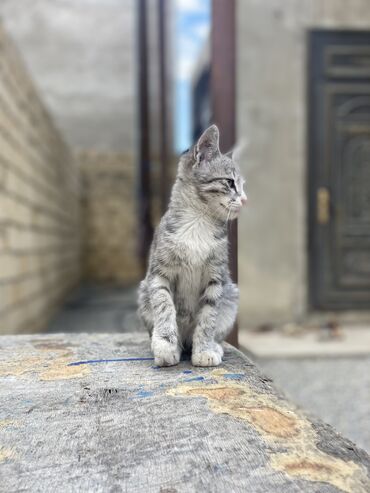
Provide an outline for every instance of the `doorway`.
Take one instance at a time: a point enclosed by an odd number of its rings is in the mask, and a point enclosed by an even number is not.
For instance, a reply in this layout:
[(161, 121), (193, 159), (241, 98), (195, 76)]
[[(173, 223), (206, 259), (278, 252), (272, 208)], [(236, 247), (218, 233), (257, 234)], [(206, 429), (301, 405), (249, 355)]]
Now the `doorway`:
[(314, 30), (309, 33), (309, 166), (308, 170), (309, 194), (309, 262), (310, 300), (312, 308), (336, 310), (370, 308), (370, 32)]

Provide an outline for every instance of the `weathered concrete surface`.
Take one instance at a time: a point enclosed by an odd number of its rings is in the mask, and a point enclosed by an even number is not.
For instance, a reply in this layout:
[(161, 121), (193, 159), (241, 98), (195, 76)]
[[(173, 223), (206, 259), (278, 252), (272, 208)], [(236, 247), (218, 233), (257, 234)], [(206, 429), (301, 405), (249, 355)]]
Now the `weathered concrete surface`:
[(173, 492), (200, 491), (223, 492), (343, 492), (365, 493), (370, 490), (370, 457), (322, 423), (312, 421), (286, 401), (252, 363), (236, 350), (227, 346), (225, 361), (221, 368), (211, 369), (193, 368), (187, 360), (176, 367), (159, 369), (153, 366), (147, 336), (131, 334), (60, 335), (0, 337), (1, 356), (0, 367), (0, 470), (2, 491), (118, 491)]

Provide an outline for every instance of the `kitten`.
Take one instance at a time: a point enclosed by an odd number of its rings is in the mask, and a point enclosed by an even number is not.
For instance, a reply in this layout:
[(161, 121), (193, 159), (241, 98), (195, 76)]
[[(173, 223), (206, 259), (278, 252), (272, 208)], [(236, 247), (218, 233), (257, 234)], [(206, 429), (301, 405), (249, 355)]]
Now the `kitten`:
[(236, 218), (247, 198), (243, 190), (244, 181), (237, 164), (233, 159), (219, 152), (219, 129), (214, 124), (203, 133), (193, 148), (181, 156), (176, 180), (172, 190), (169, 207), (156, 230), (151, 248), (147, 274), (139, 288), (139, 316), (151, 336), (151, 344), (156, 366), (173, 366), (179, 362), (182, 349), (192, 349), (192, 364), (196, 366), (216, 366), (221, 363), (223, 354), (221, 343), (231, 330), (237, 314), (238, 288), (231, 280), (228, 265), (227, 221)]

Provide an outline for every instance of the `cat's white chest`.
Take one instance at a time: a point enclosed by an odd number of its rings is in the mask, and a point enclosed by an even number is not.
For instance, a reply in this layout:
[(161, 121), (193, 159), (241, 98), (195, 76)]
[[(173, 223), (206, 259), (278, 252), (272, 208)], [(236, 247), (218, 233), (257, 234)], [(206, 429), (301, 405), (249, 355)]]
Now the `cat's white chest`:
[(202, 275), (202, 271), (200, 267), (194, 266), (193, 265), (189, 267), (182, 270), (181, 276), (179, 276), (177, 287), (177, 296), (178, 300), (181, 300), (181, 305), (186, 308), (188, 312), (193, 313), (195, 312), (199, 302), (199, 298), (201, 289)]
[(213, 248), (214, 242), (214, 229), (208, 221), (196, 218), (190, 216), (180, 224), (177, 230), (175, 238), (177, 248), (180, 255), (194, 265), (204, 262), (209, 255)]

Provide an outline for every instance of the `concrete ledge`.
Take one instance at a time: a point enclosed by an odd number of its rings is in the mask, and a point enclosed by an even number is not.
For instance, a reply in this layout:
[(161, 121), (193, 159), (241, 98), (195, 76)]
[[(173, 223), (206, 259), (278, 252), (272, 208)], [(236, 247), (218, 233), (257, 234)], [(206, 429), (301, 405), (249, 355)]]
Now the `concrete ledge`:
[(224, 365), (215, 369), (193, 368), (187, 360), (172, 368), (158, 368), (153, 365), (147, 336), (136, 334), (83, 334), (59, 335), (0, 337), (0, 451), (1, 489), (8, 492), (23, 491), (59, 491), (200, 492), (346, 492), (367, 493), (370, 489), (370, 459), (367, 454), (339, 435), (329, 426), (309, 418), (285, 399), (248, 359), (230, 346), (226, 347)]

